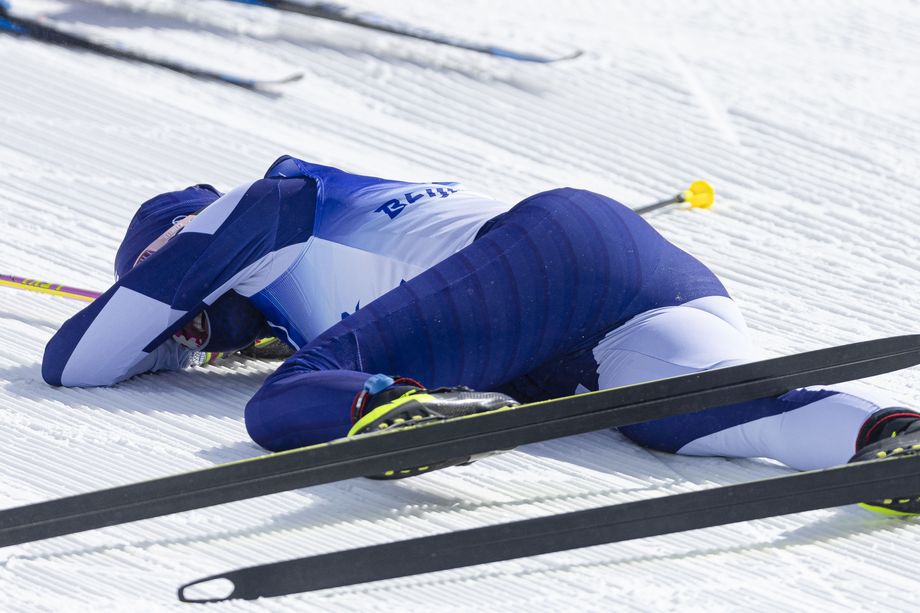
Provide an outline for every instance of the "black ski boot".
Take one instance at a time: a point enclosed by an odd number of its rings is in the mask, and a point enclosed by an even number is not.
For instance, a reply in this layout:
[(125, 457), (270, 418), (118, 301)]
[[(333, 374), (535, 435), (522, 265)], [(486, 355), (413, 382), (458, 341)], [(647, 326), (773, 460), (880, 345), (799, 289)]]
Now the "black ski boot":
[[(463, 386), (449, 387), (427, 390), (419, 382), (406, 378), (393, 378), (383, 375), (375, 375), (368, 380), (363, 389), (356, 397), (352, 407), (352, 417), (353, 425), (347, 436), (353, 436), (395, 428), (413, 427), (423, 423), (476, 414), (515, 406), (520, 404), (509, 396), (495, 392), (478, 392)], [(465, 465), (492, 453), (473, 457), (452, 458), (423, 466), (389, 470), (381, 475), (369, 476), (375, 479), (397, 479), (413, 476), (456, 465)]]
[[(920, 455), (920, 414), (907, 409), (890, 409), (873, 416), (863, 425), (858, 438), (858, 451), (848, 462), (854, 462), (885, 458), (895, 455)], [(860, 504), (864, 508), (887, 515), (902, 516), (920, 514), (920, 494), (913, 493)]]

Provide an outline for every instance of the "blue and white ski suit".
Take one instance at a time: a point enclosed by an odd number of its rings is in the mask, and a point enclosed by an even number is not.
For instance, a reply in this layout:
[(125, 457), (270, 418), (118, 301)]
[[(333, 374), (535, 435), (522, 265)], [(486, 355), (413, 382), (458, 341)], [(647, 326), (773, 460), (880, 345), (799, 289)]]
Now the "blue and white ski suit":
[[(462, 384), (479, 390), (501, 390), (524, 402), (661, 378), (758, 359), (737, 308), (716, 276), (696, 259), (668, 242), (637, 214), (607, 197), (581, 190), (559, 189), (532, 196), (513, 207), (470, 192), (457, 183), (408, 183), (357, 175), (283, 156), (263, 178), (230, 191), (201, 212), (169, 244), (117, 281), (103, 296), (65, 323), (46, 348), (42, 375), (52, 385), (110, 385), (139, 373), (187, 365), (192, 353), (172, 340), (172, 333), (230, 289), (248, 297), (265, 316), (277, 336), (299, 350), (273, 373), (246, 406), (246, 427), (255, 441), (270, 450), (282, 450), (344, 436), (350, 427), (350, 403), (369, 375), (379, 373), (413, 377), (431, 388)], [(678, 453), (773, 458), (797, 468), (815, 468), (845, 462), (853, 453), (857, 433), (868, 416), (892, 403), (835, 388), (798, 390), (785, 395), (622, 428), (627, 436), (646, 446)]]

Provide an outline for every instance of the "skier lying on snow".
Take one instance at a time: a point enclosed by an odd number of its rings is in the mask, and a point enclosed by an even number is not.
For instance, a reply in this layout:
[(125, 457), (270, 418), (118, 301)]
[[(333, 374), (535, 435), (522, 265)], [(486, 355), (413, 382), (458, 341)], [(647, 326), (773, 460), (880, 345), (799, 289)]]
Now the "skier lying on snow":
[[(259, 179), (222, 195), (206, 184), (158, 196), (140, 206), (117, 253), (115, 286), (63, 325), (46, 347), (42, 376), (52, 385), (81, 386), (110, 385), (143, 372), (186, 367), (198, 351), (233, 351), (272, 334), (297, 349), (262, 386), (245, 408), (246, 427), (255, 442), (275, 452), (419, 419), (468, 414), (526, 402), (674, 376), (758, 359), (742, 318), (720, 281), (703, 264), (665, 240), (649, 224), (620, 203), (588, 191), (560, 189), (535, 195), (512, 207), (467, 191), (455, 183), (414, 184), (357, 175), (283, 156)], [(860, 391), (858, 396), (836, 388), (800, 389), (787, 394), (621, 428), (625, 435), (644, 446), (681, 454), (773, 458), (799, 470), (826, 467), (920, 442), (920, 415)], [(887, 500), (872, 504), (889, 511), (920, 512), (919, 500)], [(391, 476), (406, 476), (422, 469), (404, 469)], [(432, 469), (468, 461), (464, 458), (427, 468)]]

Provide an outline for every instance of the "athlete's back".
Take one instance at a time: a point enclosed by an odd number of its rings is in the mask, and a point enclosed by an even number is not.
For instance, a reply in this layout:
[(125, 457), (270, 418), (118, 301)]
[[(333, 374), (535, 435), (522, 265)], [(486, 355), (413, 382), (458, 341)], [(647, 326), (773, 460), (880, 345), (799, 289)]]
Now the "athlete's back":
[[(353, 311), (469, 244), (483, 224), (509, 206), (468, 192), (455, 183), (414, 184), (358, 175), (284, 156), (272, 165), (266, 177), (229, 191), (198, 213), (152, 254), (141, 245), (134, 250), (144, 254), (102, 297), (64, 324), (46, 347), (42, 373), (48, 383), (74, 386), (109, 385), (142, 372), (178, 368), (190, 364), (194, 351), (177, 343), (171, 335), (230, 291), (250, 299), (281, 338), (298, 348)], [(171, 228), (167, 226), (142, 235), (155, 237)], [(137, 253), (126, 259), (134, 264)]]

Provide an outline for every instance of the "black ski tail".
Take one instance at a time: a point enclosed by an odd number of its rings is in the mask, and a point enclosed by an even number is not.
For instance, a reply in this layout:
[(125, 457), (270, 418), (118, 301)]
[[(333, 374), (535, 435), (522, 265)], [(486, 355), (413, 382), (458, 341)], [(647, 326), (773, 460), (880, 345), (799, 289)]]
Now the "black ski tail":
[[(905, 455), (715, 488), (520, 521), (279, 562), (240, 569), (190, 582), (177, 591), (182, 602), (208, 602), (278, 596), (395, 578), (703, 528), (850, 504), (910, 492), (920, 492), (920, 455)], [(206, 583), (219, 580), (232, 582), (232, 592), (222, 597), (194, 597)]]
[(164, 68), (190, 77), (221, 82), (254, 91), (259, 91), (266, 86), (288, 83), (302, 79), (303, 73), (296, 73), (280, 79), (268, 79), (252, 78), (231, 73), (211, 70), (114, 46), (76, 33), (70, 32), (48, 22), (10, 15), (0, 4), (0, 32), (26, 37), (39, 41), (68, 48), (74, 48), (118, 59), (137, 62)]

